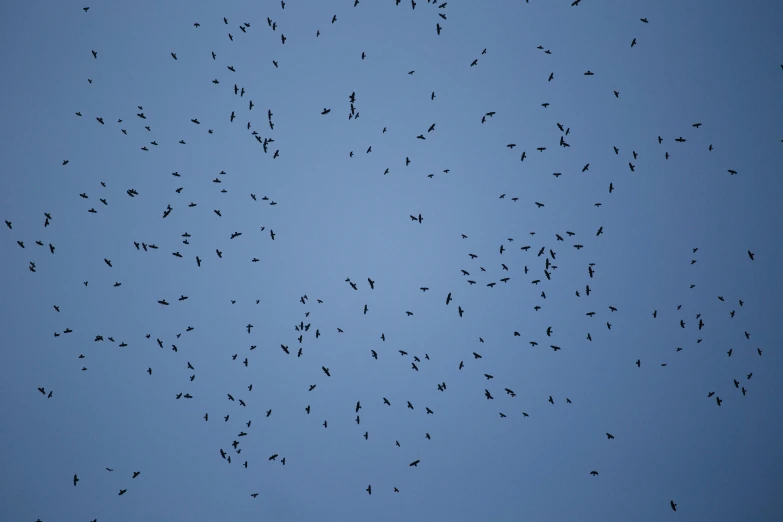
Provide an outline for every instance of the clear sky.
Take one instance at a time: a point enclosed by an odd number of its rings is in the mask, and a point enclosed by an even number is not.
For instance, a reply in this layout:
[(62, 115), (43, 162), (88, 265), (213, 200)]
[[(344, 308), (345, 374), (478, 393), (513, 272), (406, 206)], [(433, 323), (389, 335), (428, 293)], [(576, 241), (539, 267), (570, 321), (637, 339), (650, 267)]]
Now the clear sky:
[(783, 130), (783, 39), (778, 2), (649, 1), (615, 2), (551, 0), (433, 3), (385, 0), (218, 2), (98, 2), (92, 5), (47, 0), (0, 5), (3, 117), (0, 123), (0, 219), (0, 290), (1, 521), (347, 521), (697, 521), (780, 520), (783, 515), (783, 425), (780, 341)]

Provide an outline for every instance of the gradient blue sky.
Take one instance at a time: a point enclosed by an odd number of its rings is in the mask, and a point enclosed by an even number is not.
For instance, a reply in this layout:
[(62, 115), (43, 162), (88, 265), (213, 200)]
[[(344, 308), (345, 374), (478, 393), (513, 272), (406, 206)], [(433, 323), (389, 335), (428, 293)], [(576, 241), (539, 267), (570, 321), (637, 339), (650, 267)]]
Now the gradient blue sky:
[[(0, 5), (3, 117), (0, 123), (0, 216), (13, 227), (0, 226), (0, 346), (1, 444), (0, 519), (9, 521), (272, 520), (580, 521), (779, 520), (783, 511), (780, 326), (783, 132), (783, 36), (776, 2), (646, 2), (550, 1), (448, 2), (448, 6), (394, 1), (253, 2), (149, 1), (90, 5), (51, 1)], [(273, 140), (266, 155), (251, 131)], [(348, 119), (352, 91), (359, 118)], [(299, 343), (299, 321), (312, 325)], [(159, 246), (145, 253), (133, 241)]]

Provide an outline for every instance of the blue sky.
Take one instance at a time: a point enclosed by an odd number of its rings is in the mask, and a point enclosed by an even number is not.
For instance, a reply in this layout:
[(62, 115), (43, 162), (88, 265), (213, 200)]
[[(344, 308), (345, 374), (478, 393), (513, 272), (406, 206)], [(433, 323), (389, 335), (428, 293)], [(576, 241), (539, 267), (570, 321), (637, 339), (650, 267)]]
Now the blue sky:
[[(0, 378), (2, 401), (0, 519), (25, 521), (138, 520), (602, 520), (776, 520), (783, 509), (780, 395), (780, 258), (783, 134), (783, 44), (775, 3), (691, 2), (450, 2), (443, 9), (427, 2), (360, 1), (220, 3), (138, 1), (131, 5), (11, 4), (0, 7), (5, 113), (0, 126), (0, 199), (2, 268)], [(251, 133), (272, 141), (265, 152)], [(352, 91), (357, 118), (349, 118)]]

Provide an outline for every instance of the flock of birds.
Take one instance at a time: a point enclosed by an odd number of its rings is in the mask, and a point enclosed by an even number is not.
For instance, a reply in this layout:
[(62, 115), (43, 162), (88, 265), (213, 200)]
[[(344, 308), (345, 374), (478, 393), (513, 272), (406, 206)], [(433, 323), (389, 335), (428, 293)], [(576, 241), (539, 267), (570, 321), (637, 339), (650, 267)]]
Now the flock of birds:
[[(461, 270), (461, 285), (483, 285), (491, 289), (499, 283), (506, 285), (533, 285), (540, 294), (532, 312), (537, 312), (545, 305), (548, 290), (557, 278), (558, 263), (569, 258), (565, 251), (580, 251), (605, 232), (602, 225), (589, 237), (582, 237), (570, 230), (563, 230), (551, 237), (542, 238), (530, 232), (529, 243), (509, 238), (498, 246), (497, 253), (466, 251), (466, 268)], [(265, 126), (257, 127), (249, 120), (256, 104), (251, 97), (253, 88), (234, 83), (232, 76), (238, 69), (228, 59), (213, 52), (204, 60), (223, 61), (226, 74), (211, 80), (214, 85), (228, 86), (226, 93), (234, 97), (238, 108), (226, 115), (225, 121), (204, 121), (208, 134), (213, 135), (219, 126), (238, 124), (244, 126), (251, 142), (275, 159), (282, 153), (276, 144), (274, 112), (267, 108)], [(232, 458), (245, 468), (252, 464), (241, 456), (243, 447), (254, 435), (251, 409), (246, 410), (254, 384), (249, 384), (244, 398), (234, 390), (225, 391), (227, 406), (219, 413), (218, 420), (224, 423), (235, 421), (241, 424), (235, 436), (225, 441), (225, 446), (213, 449), (216, 457), (231, 465)], [(132, 139), (132, 146), (146, 154), (156, 148), (174, 144), (187, 145), (186, 140), (160, 135), (154, 127), (154, 116), (138, 104), (130, 121), (118, 117), (115, 126), (122, 135)], [(622, 311), (612, 304), (593, 305), (589, 299), (595, 283), (600, 280), (600, 267), (591, 262), (583, 262), (583, 285), (573, 290), (574, 296), (588, 303), (584, 315), (596, 320), (594, 329), (584, 332), (584, 339), (591, 343), (598, 330), (611, 331), (613, 319), (622, 320)], [(324, 304), (323, 300), (315, 298), (315, 303), (306, 295), (300, 295), (297, 300), (305, 307), (304, 318), (295, 323), (293, 339), (278, 344), (284, 357), (305, 357), (305, 349), (322, 336), (322, 329), (336, 336), (345, 332), (335, 325), (313, 325), (310, 318), (311, 304), (318, 306)], [(173, 257), (186, 259), (198, 267), (224, 257), (219, 247), (210, 252), (189, 253), (191, 233), (184, 232), (179, 240), (182, 245), (160, 245), (138, 241), (129, 241), (128, 247), (144, 253), (166, 248)], [(99, 196), (86, 189), (75, 195), (75, 203), (84, 202), (84, 213), (99, 214), (109, 205), (110, 189), (104, 181), (100, 181)], [(441, 306), (450, 308), (460, 318), (470, 317), (469, 304), (461, 299), (456, 284), (454, 289), (430, 289), (427, 285), (419, 288), (422, 293), (441, 292)], [(526, 341), (532, 349), (567, 350), (558, 340), (559, 327), (547, 325)], [(503, 394), (512, 399), (518, 396), (510, 383), (495, 384), (491, 369), (478, 370), (487, 381), (482, 393), (488, 402)], [(698, 335), (708, 325), (701, 313), (685, 318), (684, 311), (674, 318), (675, 312), (682, 310), (679, 304), (675, 310), (667, 311), (666, 320), (674, 321), (682, 328)], [(12, 218), (5, 221), (9, 240), (28, 253), (30, 238), (38, 248), (56, 256), (54, 242), (45, 242), (36, 238), (17, 237)], [(225, 26), (226, 36), (232, 43), (240, 36), (257, 29), (254, 24), (221, 18), (207, 23)], [(178, 352), (179, 338), (196, 330), (189, 326), (168, 341), (146, 332), (144, 341), (162, 349), (168, 345), (173, 352)], [(679, 135), (670, 137), (650, 136), (660, 147), (656, 153), (668, 160), (670, 156), (668, 147), (680, 147), (689, 140)], [(210, 203), (178, 199), (161, 210), (161, 219), (166, 219), (174, 212), (184, 212)], [(355, 280), (349, 276), (345, 280), (347, 291), (376, 291), (376, 281), (365, 274)], [(403, 349), (396, 349), (400, 356), (410, 363), (410, 370), (418, 373), (431, 357), (425, 352), (412, 354)], [(438, 14), (433, 29), (440, 36), (447, 19), (447, 2), (426, 1)], [(365, 407), (396, 407), (397, 403), (383, 397), (369, 406), (358, 400), (353, 407), (356, 425), (362, 424), (360, 410)], [(346, 93), (345, 116), (350, 120), (360, 118), (357, 92)], [(566, 124), (552, 121), (561, 134), (556, 147), (570, 148), (569, 141), (577, 137)], [(749, 392), (752, 373), (733, 379), (732, 391), (744, 396)], [(512, 412), (517, 409), (513, 399), (505, 402), (497, 410), (498, 418), (503, 419), (511, 415), (531, 416), (527, 411)], [(622, 153), (630, 171), (642, 168), (642, 153), (634, 151)], [(231, 358), (246, 367), (250, 366), (257, 344), (251, 344), (244, 354), (234, 353)], [(434, 407), (405, 400), (402, 407), (432, 415), (437, 414)], [(175, 296), (161, 296), (157, 303), (164, 308), (188, 300), (186, 294)], [(286, 45), (287, 38), (275, 20), (269, 17), (263, 29), (275, 32), (280, 28), (280, 45)], [(722, 397), (714, 390), (705, 390), (705, 397), (713, 400), (718, 408), (728, 397), (729, 391), (722, 392)], [(97, 334), (91, 339), (96, 343), (108, 341), (124, 348), (132, 343)], [(454, 376), (469, 368), (465, 359), (454, 358), (453, 365)], [(262, 201), (273, 207), (278, 203), (268, 197), (250, 193), (245, 196), (255, 202)], [(49, 212), (43, 212), (43, 228), (58, 226), (57, 219)], [(416, 211), (408, 216), (413, 223), (426, 226), (425, 212)], [(496, 112), (491, 110), (477, 118), (476, 125), (489, 125)], [(414, 138), (424, 140), (437, 131), (435, 122)], [(738, 308), (726, 309), (726, 318), (733, 319), (744, 305), (743, 299), (737, 299)], [(95, 114), (90, 116), (100, 125), (112, 126), (109, 116)], [(426, 456), (422, 455), (405, 462), (411, 467), (426, 465)], [(56, 399), (55, 390), (42, 386), (37, 389), (46, 399)], [(366, 356), (376, 360), (385, 355), (379, 347), (368, 349)], [(189, 361), (181, 361), (190, 373), (186, 382), (194, 382), (196, 369)], [(449, 388), (445, 379), (438, 379), (432, 387), (442, 394)], [(561, 400), (572, 405), (570, 397), (556, 398), (548, 394), (540, 399), (551, 404)], [(259, 232), (274, 242), (276, 235), (273, 229), (261, 226)], [(267, 458), (285, 467), (286, 457), (274, 452)], [(221, 170), (212, 181), (219, 188), (229, 175)], [(143, 198), (144, 194), (129, 186), (124, 192), (130, 198)], [(74, 334), (74, 330), (68, 327), (54, 331), (54, 338)], [(332, 370), (316, 361), (321, 368), (324, 381), (332, 377)], [(479, 57), (466, 62), (466, 66), (475, 67), (488, 50), (484, 48)], [(302, 404), (303, 415), (318, 414), (310, 404)], [(638, 359), (628, 361), (629, 366), (640, 368), (649, 362)], [(334, 117), (332, 108), (324, 107), (320, 113), (321, 117)], [(195, 399), (188, 391), (178, 393), (174, 399)], [(484, 359), (478, 347), (469, 357), (474, 361)], [(367, 315), (371, 310), (369, 299), (357, 314)], [(524, 337), (521, 331), (508, 331), (509, 340)], [(250, 232), (234, 231), (229, 240), (237, 240)], [(182, 199), (188, 185), (184, 183), (174, 191)], [(34, 273), (40, 270), (33, 259), (27, 264), (30, 272)], [(100, 61), (101, 51), (92, 49), (88, 57)], [(115, 268), (112, 259), (103, 258), (107, 271)], [(189, 120), (196, 128), (203, 123), (197, 115)], [(168, 51), (172, 60), (177, 61), (182, 52)], [(208, 411), (203, 414), (203, 422), (215, 422)], [(220, 208), (210, 208), (217, 218), (224, 216)], [(691, 127), (697, 132), (701, 132), (702, 123), (696, 121)], [(255, 326), (249, 322), (244, 328), (252, 336)], [(539, 152), (545, 152), (551, 145), (543, 144), (535, 148)], [(124, 485), (117, 494), (125, 495), (132, 486)], [(610, 195), (615, 191), (615, 184), (609, 183), (606, 194)], [(739, 173), (728, 165), (725, 172), (733, 176)], [(309, 385), (309, 391), (315, 393), (320, 381)], [(367, 441), (371, 437), (369, 428), (360, 435)], [(691, 264), (695, 264), (698, 248), (693, 248)], [(658, 319), (658, 310), (649, 310), (652, 320)], [(597, 468), (584, 472), (594, 477), (599, 475)], [(672, 510), (677, 511), (677, 503), (671, 499), (668, 504)], [(605, 432), (608, 443), (616, 438), (611, 432)], [(373, 494), (373, 484), (368, 484), (365, 491), (369, 495)], [(524, 162), (528, 156), (525, 149), (520, 154), (520, 161)], [(539, 45), (538, 51), (551, 55), (550, 50)], [(748, 249), (748, 262), (752, 262), (756, 255)], [(411, 165), (411, 159), (407, 155), (400, 164)], [(590, 165), (589, 161), (580, 169), (583, 173), (589, 171)], [(80, 480), (77, 472), (73, 474), (74, 488)], [(436, 99), (436, 92), (426, 93), (433, 103)], [(550, 82), (557, 78), (552, 71), (545, 81)], [(386, 343), (386, 334), (379, 332), (381, 344)], [(763, 348), (754, 346), (757, 356), (762, 356)], [(70, 168), (70, 159), (64, 159), (61, 166)], [(380, 171), (384, 176), (390, 174), (391, 166)], [(507, 143), (507, 149), (512, 150), (517, 147), (517, 143)], [(545, 207), (545, 202), (533, 201), (537, 208)], [(151, 377), (155, 372), (151, 365), (145, 371)], [(614, 145), (613, 151), (616, 156), (622, 155), (620, 149)], [(722, 296), (715, 297), (728, 307), (728, 301)], [(595, 75), (593, 71), (588, 70), (583, 73), (587, 78)], [(406, 316), (414, 316), (414, 310), (403, 310)], [(751, 333), (744, 330), (745, 339), (750, 343)], [(81, 364), (81, 371), (89, 371), (87, 362)], [(134, 470), (131, 479), (136, 479), (142, 472)], [(194, 22), (192, 30), (199, 30), (201, 22)], [(170, 174), (179, 180), (183, 176), (176, 171)], [(468, 235), (461, 234), (466, 245), (470, 244)], [(52, 309), (59, 314), (61, 305), (54, 304)], [(80, 111), (75, 111), (76, 119), (86, 116)], [(247, 494), (254, 498), (260, 493), (250, 490)], [(490, 258), (494, 254), (484, 267), (479, 259)], [(411, 9), (417, 9), (417, 1), (411, 0)], [(86, 354), (78, 354), (80, 360), (89, 360)], [(333, 15), (331, 24), (338, 23), (338, 15)], [(328, 419), (323, 419), (322, 427), (328, 429)], [(400, 493), (398, 486), (393, 485), (390, 491)], [(516, 203), (521, 198), (514, 196), (507, 198)], [(637, 46), (637, 38), (632, 38), (631, 47)], [(273, 409), (267, 409), (264, 416), (270, 417)], [(728, 349), (727, 356), (732, 357), (735, 349)], [(639, 23), (648, 24), (647, 18), (641, 17)], [(429, 441), (432, 437), (428, 431), (423, 436)], [(361, 60), (367, 59), (366, 52), (361, 52)], [(579, 6), (581, 0), (576, 0), (570, 5)], [(319, 29), (314, 32), (314, 37), (321, 37)], [(621, 92), (614, 90), (613, 95), (619, 98)], [(259, 263), (258, 257), (253, 257), (250, 262)], [(122, 287), (122, 282), (116, 281), (114, 287)], [(711, 152), (714, 148), (710, 143), (706, 152)], [(500, 194), (498, 199), (505, 199), (508, 194)], [(285, 9), (286, 3), (282, 1), (279, 9)], [(395, 446), (401, 447), (400, 440), (395, 440)], [(227, 188), (220, 188), (220, 193), (227, 193)], [(77, 335), (93, 337), (80, 331)], [(80, 283), (88, 288), (89, 280)], [(91, 12), (89, 7), (83, 7), (85, 13)], [(361, 1), (355, 0), (353, 6), (357, 7)], [(371, 145), (364, 154), (372, 153)], [(667, 362), (655, 361), (663, 367)], [(596, 202), (594, 207), (599, 207), (604, 203)], [(545, 110), (550, 103), (542, 103)], [(563, 175), (555, 171), (554, 177)], [(33, 250), (31, 257), (39, 255)], [(381, 135), (388, 131), (384, 126)], [(275, 59), (274, 67), (280, 67)], [(443, 169), (445, 175), (451, 169)]]

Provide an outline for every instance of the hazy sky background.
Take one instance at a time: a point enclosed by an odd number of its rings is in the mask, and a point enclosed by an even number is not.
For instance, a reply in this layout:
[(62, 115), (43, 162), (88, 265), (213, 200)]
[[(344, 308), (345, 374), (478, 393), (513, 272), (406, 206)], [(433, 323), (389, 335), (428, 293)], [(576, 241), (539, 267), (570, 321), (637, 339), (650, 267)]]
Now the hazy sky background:
[[(0, 123), (0, 216), (13, 226), (0, 225), (0, 403), (2, 407), (0, 519), (18, 521), (186, 521), (315, 520), (540, 521), (780, 520), (783, 504), (780, 351), (783, 125), (783, 43), (777, 2), (614, 2), (555, 0), (476, 2), (450, 0), (445, 8), (420, 1), (312, 1), (218, 2), (141, 0), (90, 5), (51, 1), (0, 5), (3, 117)], [(271, 141), (266, 154), (251, 132)], [(160, 248), (138, 251), (133, 241)], [(357, 117), (349, 120), (351, 92)]]

